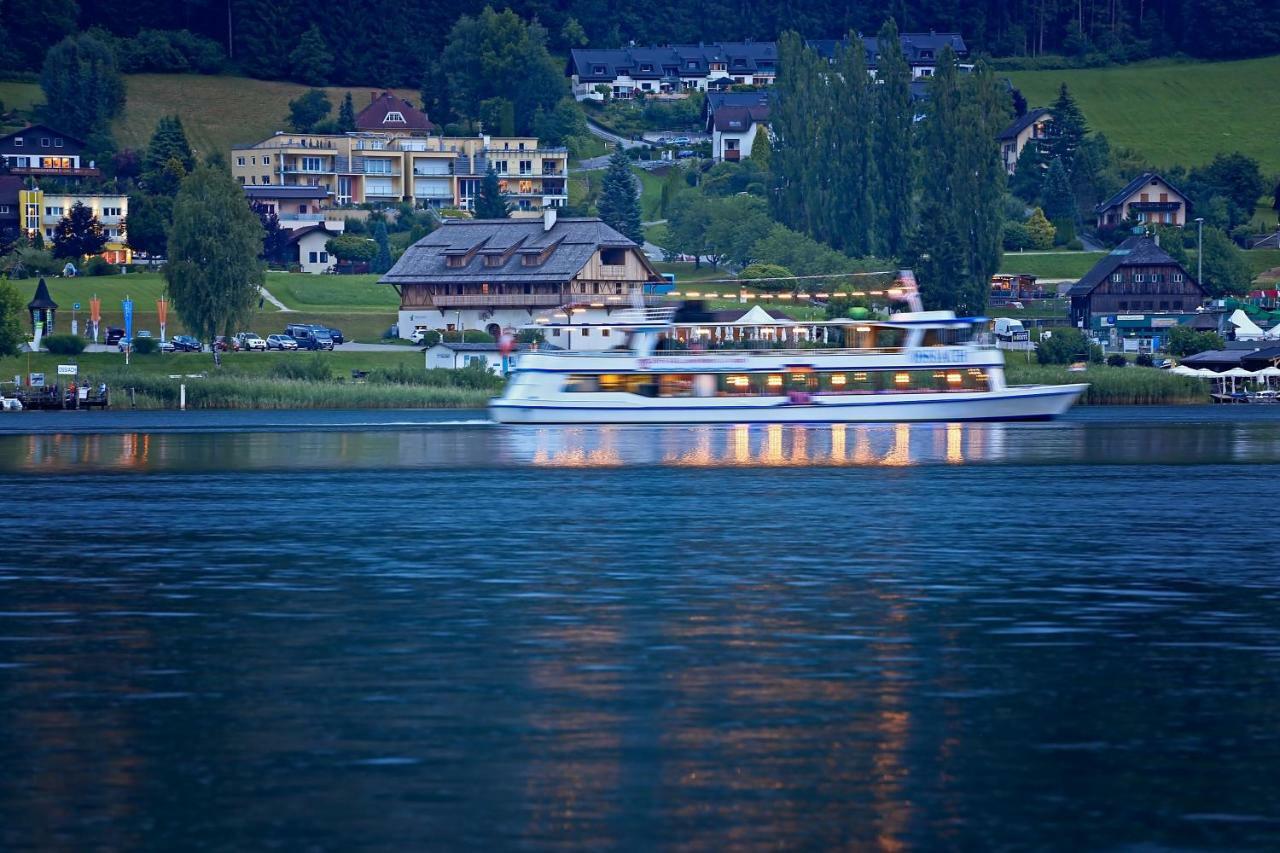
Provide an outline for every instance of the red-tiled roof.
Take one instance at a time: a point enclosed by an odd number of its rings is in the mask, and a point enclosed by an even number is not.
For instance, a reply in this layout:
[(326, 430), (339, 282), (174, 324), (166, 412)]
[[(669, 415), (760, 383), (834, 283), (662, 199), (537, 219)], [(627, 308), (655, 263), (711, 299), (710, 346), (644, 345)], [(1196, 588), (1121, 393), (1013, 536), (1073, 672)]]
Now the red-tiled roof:
[(429, 121), (425, 113), (417, 109), (408, 101), (398, 97), (389, 92), (383, 92), (380, 96), (374, 97), (369, 105), (359, 112), (355, 118), (356, 129), (360, 131), (379, 131), (402, 130), (430, 132), (435, 126)]

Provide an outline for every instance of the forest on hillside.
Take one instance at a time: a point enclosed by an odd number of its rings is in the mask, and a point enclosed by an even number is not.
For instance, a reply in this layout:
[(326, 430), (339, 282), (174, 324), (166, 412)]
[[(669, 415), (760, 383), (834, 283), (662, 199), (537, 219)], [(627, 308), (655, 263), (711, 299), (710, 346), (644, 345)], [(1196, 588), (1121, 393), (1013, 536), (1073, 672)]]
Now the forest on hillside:
[[(1011, 58), (1053, 55), (1088, 64), (1131, 61), (1156, 56), (1183, 54), (1199, 58), (1237, 58), (1280, 51), (1280, 20), (1266, 4), (1248, 0), (876, 0), (792, 0), (784, 4), (716, 0), (660, 4), (630, 0), (513, 0), (495, 5), (541, 23), (552, 51), (563, 53), (572, 47), (775, 38), (790, 29), (810, 38), (839, 37), (851, 30), (874, 33), (888, 16), (897, 19), (901, 31), (950, 30), (962, 33), (972, 52)], [(145, 42), (131, 70), (235, 70), (267, 79), (288, 79), (292, 73), (289, 58), (314, 23), (333, 66), (328, 83), (419, 87), (441, 72), (437, 59), (453, 24), (463, 14), (476, 14), (482, 6), (474, 0), (340, 0), (322, 7), (299, 0), (47, 0), (37, 5), (0, 0), (0, 71), (37, 71), (47, 49), (69, 34), (98, 26), (118, 37)], [(200, 41), (175, 44), (153, 33), (184, 30)], [(212, 44), (229, 57), (209, 63)]]

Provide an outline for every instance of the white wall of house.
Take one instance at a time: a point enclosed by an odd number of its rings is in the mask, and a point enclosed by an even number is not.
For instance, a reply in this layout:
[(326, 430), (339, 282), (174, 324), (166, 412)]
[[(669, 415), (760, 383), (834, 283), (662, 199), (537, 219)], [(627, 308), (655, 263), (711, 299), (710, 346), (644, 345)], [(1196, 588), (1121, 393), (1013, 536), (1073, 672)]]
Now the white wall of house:
[[(548, 308), (531, 311), (517, 308), (489, 309), (434, 309), (419, 308), (399, 310), (397, 325), (400, 338), (409, 339), (416, 329), (443, 330), (475, 330), (488, 332), (520, 329), (535, 324), (538, 318), (545, 318), (550, 322), (565, 322), (564, 316), (555, 317), (556, 309)], [(610, 313), (605, 309), (588, 308), (574, 312), (574, 323), (607, 323)], [(585, 337), (593, 343), (588, 349), (606, 348), (617, 342), (617, 338), (610, 343), (608, 337), (589, 333)], [(548, 330), (547, 342), (569, 349), (570, 339), (581, 336), (565, 334), (553, 337)], [(574, 340), (575, 349), (580, 341)]]
[[(425, 368), (430, 369), (436, 368), (445, 369), (461, 369), (466, 367), (474, 361), (480, 361), (489, 369), (495, 372), (502, 372), (502, 356), (496, 351), (456, 351), (443, 344), (437, 344), (426, 350), (425, 359)], [(513, 355), (509, 366), (513, 366), (517, 355)]]
[(712, 155), (714, 159), (723, 160), (725, 151), (735, 148), (740, 151), (739, 159), (747, 159), (750, 155), (760, 125), (753, 121), (748, 127), (745, 132), (713, 130), (712, 139)]
[(330, 258), (326, 246), (327, 241), (335, 234), (329, 231), (317, 231), (306, 235), (298, 240), (299, 261), (302, 273), (320, 274), (333, 265), (335, 259)]

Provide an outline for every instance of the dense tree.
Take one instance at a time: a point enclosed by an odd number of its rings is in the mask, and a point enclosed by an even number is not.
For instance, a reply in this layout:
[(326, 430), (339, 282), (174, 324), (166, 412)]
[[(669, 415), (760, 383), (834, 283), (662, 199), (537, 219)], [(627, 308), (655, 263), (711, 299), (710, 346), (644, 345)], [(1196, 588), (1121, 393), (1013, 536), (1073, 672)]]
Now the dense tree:
[(1229, 294), (1241, 294), (1247, 291), (1251, 283), (1252, 275), (1248, 264), (1239, 250), (1224, 231), (1215, 227), (1205, 227), (1203, 237), (1203, 279), (1200, 283), (1212, 296), (1217, 297)]
[(346, 92), (338, 113), (338, 132), (347, 133), (356, 131), (355, 114), (352, 96), (350, 92)]
[(1047, 171), (1043, 190), (1044, 212), (1056, 229), (1057, 235), (1056, 239), (1059, 244), (1065, 244), (1074, 239), (1077, 212), (1075, 199), (1065, 165), (1060, 158), (1054, 158)]
[(1192, 170), (1183, 188), (1191, 194), (1194, 205), (1199, 209), (1209, 210), (1215, 199), (1221, 199), (1225, 206), (1225, 216), (1214, 216), (1214, 224), (1229, 230), (1252, 219), (1256, 205), (1267, 188), (1257, 161), (1238, 152), (1228, 154), (1218, 153), (1209, 164)]
[(875, 252), (876, 209), (871, 192), (876, 179), (872, 153), (872, 127), (874, 116), (873, 83), (866, 66), (866, 53), (859, 36), (855, 31), (847, 36), (852, 48), (838, 50), (836, 73), (828, 76), (827, 94), (832, 121), (824, 124), (831, 138), (825, 142), (834, 155), (832, 162), (832, 220), (827, 229), (829, 244), (854, 256), (870, 255)]
[(896, 22), (891, 19), (886, 21), (879, 34), (881, 54), (877, 75), (876, 98), (876, 120), (873, 136), (875, 171), (875, 196), (879, 206), (879, 245), (882, 253), (899, 258), (906, 249), (914, 221), (913, 208), (916, 171), (912, 138), (914, 111), (910, 96), (911, 72), (901, 49)]
[(1032, 248), (1040, 250), (1047, 250), (1052, 248), (1054, 244), (1057, 230), (1047, 217), (1042, 209), (1037, 206), (1027, 221), (1026, 226), (1030, 242)]
[[(187, 138), (180, 117), (176, 115), (163, 117), (159, 120), (142, 158), (142, 182), (151, 193), (172, 196), (176, 194), (183, 177), (195, 168), (195, 157)], [(172, 160), (176, 160), (181, 169), (173, 168)]]
[(281, 227), (278, 216), (274, 208), (259, 202), (251, 202), (250, 207), (258, 218), (263, 231), (263, 244), (260, 258), (268, 263), (280, 264), (285, 262), (285, 254), (288, 246), (290, 233)]
[(602, 183), (602, 188), (598, 208), (600, 218), (617, 231), (637, 243), (643, 243), (642, 216), (636, 179), (631, 170), (630, 160), (620, 146), (610, 158)]
[(498, 96), (512, 102), (514, 125), (517, 134), (531, 133), (536, 110), (550, 111), (569, 92), (562, 66), (548, 53), (546, 30), (536, 20), (527, 23), (509, 9), (498, 12), (486, 6), (478, 16), (462, 15), (452, 28), (440, 60), (448, 86), (449, 103), (454, 111), (468, 118), (480, 118), (482, 102)]
[(242, 189), (229, 173), (209, 165), (199, 165), (185, 181), (174, 202), (173, 223), (168, 236), (168, 262), (163, 270), (168, 293), (179, 316), (187, 327), (205, 340), (211, 340), (218, 334), (230, 335), (245, 324), (258, 300), (265, 275), (259, 257), (262, 248), (263, 232), (258, 218), (245, 202)]
[(955, 54), (947, 47), (940, 56), (937, 71), (930, 83), (928, 113), (920, 128), (921, 149), (928, 152), (921, 178), (922, 212), (910, 255), (915, 259), (923, 298), (929, 306), (978, 313), (985, 309), (992, 274), (999, 268), (1003, 219), (1004, 172), (995, 139), (997, 132), (1007, 123), (1010, 109), (1009, 98), (985, 63), (979, 62), (971, 74), (961, 76)]
[(1085, 118), (1065, 83), (1061, 83), (1057, 98), (1049, 108), (1052, 119), (1047, 125), (1046, 132), (1047, 157), (1050, 162), (1055, 159), (1061, 160), (1068, 173), (1072, 171), (1076, 154), (1089, 131)]
[(1048, 164), (1043, 155), (1041, 146), (1037, 140), (1033, 139), (1027, 141), (1018, 157), (1013, 175), (1008, 180), (1009, 191), (1029, 205), (1039, 203), (1041, 196), (1044, 179)]
[(300, 132), (311, 132), (319, 122), (325, 118), (330, 113), (332, 106), (327, 94), (322, 90), (313, 88), (289, 102), (290, 114), (289, 123), (294, 130)]
[(482, 182), (475, 203), (475, 216), (479, 219), (500, 219), (509, 217), (511, 210), (511, 206), (502, 191), (500, 178), (491, 164)]
[(695, 192), (683, 192), (672, 199), (667, 213), (668, 219), (668, 246), (673, 252), (693, 256), (696, 269), (700, 268), (702, 258), (706, 253), (706, 232), (710, 222), (711, 209), (705, 196)]
[(384, 221), (378, 220), (372, 228), (372, 237), (376, 247), (376, 251), (370, 265), (371, 272), (378, 274), (384, 274), (391, 268), (392, 264), (387, 227)]
[(367, 263), (372, 262), (379, 250), (378, 244), (371, 239), (349, 234), (342, 234), (327, 241), (326, 250), (341, 261), (348, 263)]
[(741, 265), (748, 265), (755, 257), (755, 246), (769, 235), (774, 224), (767, 211), (767, 206), (763, 200), (748, 196), (733, 196), (725, 198), (708, 199), (708, 222), (705, 234), (706, 254)]
[(65, 216), (58, 223), (53, 230), (54, 256), (80, 262), (83, 258), (100, 253), (107, 242), (106, 232), (92, 210), (80, 201), (76, 201)]
[(140, 252), (153, 257), (164, 257), (167, 252), (167, 232), (172, 220), (173, 198), (166, 195), (154, 195), (147, 193), (139, 193), (130, 196), (127, 229), (128, 244), (136, 252)]
[(544, 111), (539, 107), (535, 114), (533, 131), (541, 144), (549, 146), (565, 146), (570, 144), (576, 139), (588, 135), (584, 114), (572, 97), (566, 97), (561, 99), (551, 111)]
[(0, 279), (0, 357), (17, 355), (21, 346), (27, 340), (24, 328), (24, 320), (27, 316), (25, 303), (15, 287), (7, 281)]
[(570, 49), (585, 47), (589, 42), (589, 38), (579, 22), (574, 17), (568, 17), (560, 31), (560, 40), (565, 47)]
[(83, 33), (64, 39), (47, 52), (41, 69), (40, 84), (46, 100), (42, 115), (49, 124), (67, 133), (82, 137), (109, 134), (111, 121), (123, 112), (126, 99), (124, 83), (118, 69), (112, 46), (93, 33)]
[(327, 82), (333, 66), (333, 57), (318, 26), (313, 23), (302, 35), (297, 47), (290, 53), (289, 58), (292, 79), (309, 86), (322, 86)]

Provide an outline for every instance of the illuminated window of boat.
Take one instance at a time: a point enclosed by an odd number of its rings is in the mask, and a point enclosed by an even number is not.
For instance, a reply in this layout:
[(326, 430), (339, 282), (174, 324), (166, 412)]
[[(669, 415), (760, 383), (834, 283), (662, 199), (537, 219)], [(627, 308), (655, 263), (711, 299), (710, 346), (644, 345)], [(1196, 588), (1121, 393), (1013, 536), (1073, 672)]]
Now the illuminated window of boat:
[(895, 385), (906, 386), (911, 383), (911, 376), (909, 373), (903, 372), (895, 374), (894, 381)]
[(947, 374), (947, 383), (953, 385), (960, 385), (963, 381), (963, 376), (957, 372), (952, 372)]
[(844, 374), (831, 374), (831, 382), (832, 386), (842, 387), (846, 385), (846, 378)]
[(767, 385), (771, 388), (780, 388), (783, 384), (783, 377), (780, 375), (769, 375), (767, 379)]
[(863, 372), (857, 372), (853, 374), (853, 380), (856, 382), (866, 382), (868, 378), (867, 373)]

